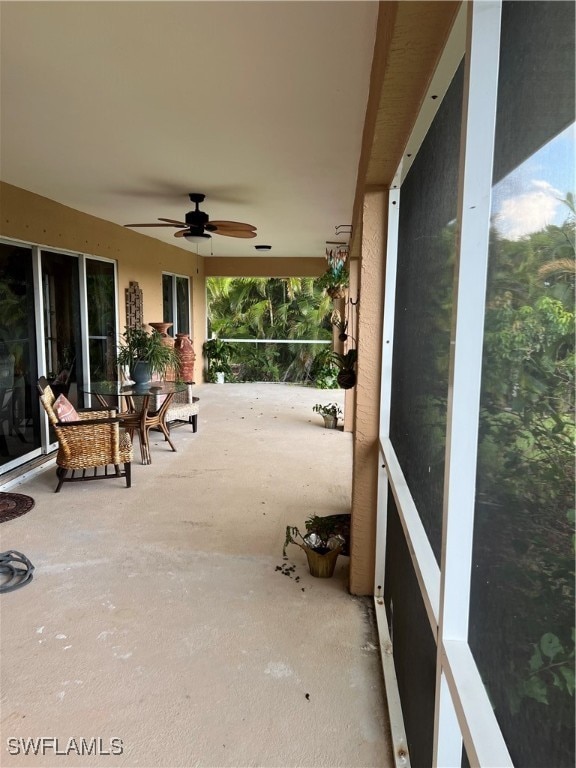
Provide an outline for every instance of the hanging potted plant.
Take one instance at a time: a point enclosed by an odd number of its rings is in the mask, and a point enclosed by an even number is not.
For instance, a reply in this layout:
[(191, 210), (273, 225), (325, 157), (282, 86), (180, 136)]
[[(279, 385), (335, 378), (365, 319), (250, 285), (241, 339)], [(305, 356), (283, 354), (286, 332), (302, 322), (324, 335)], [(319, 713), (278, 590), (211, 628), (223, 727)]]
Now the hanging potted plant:
[(340, 370), (337, 376), (337, 381), (340, 387), (344, 389), (349, 389), (355, 386), (356, 382), (356, 373), (355, 369), (357, 358), (357, 349), (349, 349), (345, 354), (334, 353), (332, 354), (334, 362)]
[(149, 382), (154, 373), (161, 377), (165, 376), (167, 369), (172, 368), (177, 373), (179, 369), (179, 358), (173, 347), (166, 345), (161, 334), (156, 329), (148, 333), (143, 326), (131, 328), (127, 326), (120, 342), (117, 359), (119, 365), (129, 368), (130, 378), (137, 384), (143, 384)]
[(317, 279), (316, 284), (321, 288), (333, 299), (341, 298), (345, 297), (347, 288), (349, 284), (349, 275), (343, 262), (331, 263), (326, 271), (321, 277)]
[(286, 536), (283, 549), (283, 557), (287, 557), (286, 552), (287, 546), (292, 543), (300, 547), (306, 554), (311, 576), (322, 578), (329, 578), (333, 575), (337, 559), (345, 544), (345, 540), (343, 536), (334, 532), (332, 522), (325, 518), (313, 516), (306, 521), (306, 532), (303, 536), (296, 526), (286, 526)]
[(332, 429), (336, 429), (338, 418), (342, 416), (342, 412), (337, 403), (320, 404), (318, 403), (313, 406), (313, 411), (318, 413), (323, 417), (325, 428)]

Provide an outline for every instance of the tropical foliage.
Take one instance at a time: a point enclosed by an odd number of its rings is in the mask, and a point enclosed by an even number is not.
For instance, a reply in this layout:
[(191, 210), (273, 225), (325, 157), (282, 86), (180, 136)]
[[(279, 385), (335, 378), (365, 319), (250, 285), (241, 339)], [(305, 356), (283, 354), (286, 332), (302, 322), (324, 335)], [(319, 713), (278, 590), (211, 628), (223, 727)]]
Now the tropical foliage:
[(318, 354), (324, 355), (324, 345), (298, 343), (303, 341), (332, 339), (330, 316), (333, 308), (332, 301), (312, 278), (269, 279), (265, 278), (208, 278), (207, 283), (210, 332), (221, 338), (234, 339), (277, 339), (287, 343), (243, 343), (231, 344), (230, 366), (239, 381), (284, 381), (313, 382), (316, 369), (315, 359)]
[[(574, 665), (574, 374), (575, 224), (573, 195), (566, 196), (568, 215), (562, 226), (551, 226), (518, 240), (505, 239), (493, 231), (485, 324), (483, 385), (480, 427), (476, 545), (477, 583), (486, 583), (476, 594), (483, 620), (473, 628), (482, 658), (489, 648), (515, 648), (505, 662), (507, 673), (486, 681), (495, 700), (508, 701), (509, 717), (533, 721), (548, 716), (537, 708), (552, 705), (558, 734), (573, 727)], [(499, 586), (506, 591), (506, 600), (494, 595)]]

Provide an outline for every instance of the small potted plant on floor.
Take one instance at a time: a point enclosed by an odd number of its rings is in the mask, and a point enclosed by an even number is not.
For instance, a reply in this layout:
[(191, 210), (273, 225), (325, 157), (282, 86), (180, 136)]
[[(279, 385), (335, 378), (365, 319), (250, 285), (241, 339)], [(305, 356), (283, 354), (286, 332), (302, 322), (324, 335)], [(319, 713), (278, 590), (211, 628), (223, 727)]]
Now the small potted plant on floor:
[(311, 575), (320, 578), (330, 578), (333, 574), (338, 556), (342, 551), (345, 543), (344, 536), (334, 533), (332, 523), (325, 518), (313, 516), (306, 521), (306, 532), (303, 536), (296, 526), (286, 526), (286, 536), (283, 549), (283, 555), (286, 559), (286, 548), (291, 543), (296, 544), (305, 552)]
[(318, 403), (313, 406), (313, 411), (318, 413), (323, 417), (325, 428), (332, 429), (336, 429), (338, 418), (342, 416), (342, 411), (337, 403), (320, 404)]
[(137, 384), (143, 384), (149, 382), (153, 374), (157, 374), (162, 378), (166, 373), (167, 369), (171, 368), (178, 373), (180, 363), (179, 358), (173, 347), (165, 345), (161, 334), (156, 329), (148, 333), (142, 325), (138, 327), (126, 327), (120, 343), (117, 360), (119, 365), (128, 367), (131, 379)]
[(232, 371), (230, 364), (230, 356), (232, 351), (232, 347), (229, 343), (215, 337), (203, 343), (203, 351), (206, 356), (208, 365), (207, 377), (209, 382), (224, 383), (227, 377), (231, 377)]

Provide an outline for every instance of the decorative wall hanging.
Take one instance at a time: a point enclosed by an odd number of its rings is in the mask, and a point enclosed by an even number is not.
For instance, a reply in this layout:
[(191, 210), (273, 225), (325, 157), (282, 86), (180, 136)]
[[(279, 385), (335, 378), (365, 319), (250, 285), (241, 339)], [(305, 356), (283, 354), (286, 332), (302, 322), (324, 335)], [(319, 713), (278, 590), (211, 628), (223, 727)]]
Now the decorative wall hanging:
[(131, 329), (135, 328), (139, 328), (144, 325), (143, 314), (143, 293), (136, 281), (130, 281), (129, 286), (125, 291), (126, 313), (126, 326)]

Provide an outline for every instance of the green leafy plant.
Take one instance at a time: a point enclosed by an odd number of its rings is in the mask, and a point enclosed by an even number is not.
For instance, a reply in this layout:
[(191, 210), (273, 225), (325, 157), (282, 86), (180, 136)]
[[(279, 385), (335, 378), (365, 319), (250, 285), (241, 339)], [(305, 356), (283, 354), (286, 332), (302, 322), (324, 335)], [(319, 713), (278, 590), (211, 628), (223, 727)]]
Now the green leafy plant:
[(356, 373), (355, 368), (357, 360), (357, 349), (349, 349), (346, 353), (342, 354), (334, 352), (332, 355), (334, 362), (340, 370), (337, 377), (337, 381), (340, 387), (344, 389), (352, 388), (356, 383)]
[(511, 697), (511, 709), (515, 713), (519, 710), (521, 699), (529, 698), (548, 706), (551, 693), (554, 689), (573, 697), (575, 689), (574, 652), (574, 628), (572, 628), (571, 641), (567, 642), (568, 650), (564, 646), (556, 634), (549, 632), (543, 634), (538, 643), (534, 644), (533, 651), (528, 663), (525, 677), (518, 682), (516, 690)]
[(345, 294), (345, 290), (349, 284), (349, 275), (345, 267), (344, 263), (336, 263), (329, 266), (325, 273), (317, 279), (316, 283), (318, 287), (322, 288), (331, 298), (342, 298)]
[(218, 373), (224, 373), (226, 377), (232, 376), (232, 370), (230, 364), (230, 358), (232, 351), (232, 347), (229, 343), (215, 337), (204, 343), (203, 350), (206, 356), (208, 363), (208, 380), (212, 382), (216, 381)]
[(326, 347), (320, 350), (313, 359), (310, 371), (310, 375), (315, 387), (319, 389), (334, 389), (338, 388), (337, 377), (338, 370), (333, 358), (331, 349)]
[(336, 418), (336, 419), (342, 416), (342, 411), (338, 404), (336, 403), (320, 404), (318, 403), (313, 406), (313, 411), (318, 413), (324, 416)]
[(320, 554), (325, 554), (335, 549), (341, 549), (344, 545), (345, 541), (342, 535), (335, 532), (334, 527), (333, 520), (316, 516), (310, 516), (305, 523), (306, 531), (303, 535), (296, 526), (287, 526), (285, 540), (283, 548), (283, 556), (286, 557), (286, 552), (287, 546), (291, 543), (295, 544), (303, 549), (310, 549)]
[(137, 362), (146, 362), (150, 367), (151, 373), (155, 373), (161, 376), (165, 375), (168, 369), (173, 369), (178, 373), (180, 366), (180, 361), (177, 353), (174, 348), (164, 344), (161, 334), (154, 330), (147, 332), (143, 326), (131, 328), (126, 327), (120, 343), (117, 358), (119, 365), (126, 366), (131, 370)]

